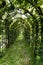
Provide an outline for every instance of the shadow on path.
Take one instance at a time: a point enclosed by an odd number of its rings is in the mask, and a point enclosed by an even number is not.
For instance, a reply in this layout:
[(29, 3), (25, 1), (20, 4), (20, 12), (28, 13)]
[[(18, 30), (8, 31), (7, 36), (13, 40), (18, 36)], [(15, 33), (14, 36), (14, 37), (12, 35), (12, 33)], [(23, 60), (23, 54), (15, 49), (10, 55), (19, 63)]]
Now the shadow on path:
[(25, 39), (23, 35), (22, 30), (21, 32), (17, 38), (14, 42), (15, 43), (11, 46), (9, 47), (11, 48), (7, 49), (6, 55), (1, 59), (0, 60), (0, 64), (3, 65), (32, 65), (32, 62), (30, 54), (30, 49), (26, 42), (25, 43)]

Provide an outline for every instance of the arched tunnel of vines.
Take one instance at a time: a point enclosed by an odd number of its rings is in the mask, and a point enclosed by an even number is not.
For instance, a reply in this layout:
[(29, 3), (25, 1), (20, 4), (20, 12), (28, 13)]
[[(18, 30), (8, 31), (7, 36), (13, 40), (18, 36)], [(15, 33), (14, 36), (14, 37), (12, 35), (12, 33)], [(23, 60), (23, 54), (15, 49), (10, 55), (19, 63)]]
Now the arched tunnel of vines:
[(43, 65), (43, 0), (0, 0), (0, 65)]

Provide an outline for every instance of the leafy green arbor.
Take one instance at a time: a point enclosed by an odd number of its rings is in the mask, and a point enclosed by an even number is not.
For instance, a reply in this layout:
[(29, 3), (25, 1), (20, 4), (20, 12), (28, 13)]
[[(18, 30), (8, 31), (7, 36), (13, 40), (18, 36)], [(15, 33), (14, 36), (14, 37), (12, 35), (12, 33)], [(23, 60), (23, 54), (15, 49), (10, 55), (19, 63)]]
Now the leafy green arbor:
[[(42, 0), (33, 0), (31, 1), (31, 0), (28, 0), (26, 1), (26, 0), (20, 0), (20, 1), (19, 0), (15, 0), (13, 1), (13, 0), (9, 0), (7, 1), (5, 0), (6, 4), (3, 9), (3, 7), (0, 9), (1, 17), (0, 17), (1, 24), (3, 27), (0, 26), (0, 29), (3, 28), (3, 31), (2, 31), (5, 34), (5, 38), (6, 38), (7, 42), (5, 43), (8, 48), (10, 46), (11, 43), (13, 43), (14, 39), (16, 39), (16, 38), (19, 35), (19, 32), (20, 30), (19, 29), (20, 27), (23, 27), (24, 28), (24, 37), (25, 37), (26, 42), (28, 42), (28, 43), (31, 49), (32, 49), (32, 52), (34, 55), (36, 60), (38, 60), (39, 59), (40, 60), (40, 53), (42, 48), (43, 49), (43, 31), (42, 30), (43, 30), (43, 16), (42, 15), (43, 15), (43, 7), (42, 6), (43, 6), (42, 2), (43, 3), (43, 1)], [(0, 33), (0, 35), (4, 35)], [(14, 39), (12, 39), (12, 36)], [(12, 42), (10, 41), (13, 40)], [(3, 18), (1, 19), (1, 18)], [(17, 31), (19, 31), (17, 32)], [(15, 33), (13, 34), (13, 33)], [(2, 3), (3, 4), (3, 3)], [(3, 14), (4, 13), (4, 14)], [(14, 36), (14, 37), (13, 36)]]

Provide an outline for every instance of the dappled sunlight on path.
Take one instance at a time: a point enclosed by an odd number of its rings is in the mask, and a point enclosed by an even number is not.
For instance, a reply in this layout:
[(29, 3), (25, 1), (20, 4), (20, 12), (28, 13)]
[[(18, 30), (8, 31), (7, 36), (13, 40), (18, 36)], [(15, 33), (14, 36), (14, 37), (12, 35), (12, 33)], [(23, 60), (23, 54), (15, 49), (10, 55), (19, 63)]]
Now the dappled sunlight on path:
[(24, 39), (24, 34), (23, 36), (24, 29), (20, 29), (20, 33), (18, 37), (17, 36), (17, 40), (21, 40)]
[(20, 31), (20, 33), (16, 40), (15, 42), (14, 40), (14, 43), (7, 51), (5, 56), (1, 59), (0, 64), (3, 65), (32, 65), (31, 62), (30, 53), (30, 49), (26, 42), (25, 41), (23, 33), (23, 31)]

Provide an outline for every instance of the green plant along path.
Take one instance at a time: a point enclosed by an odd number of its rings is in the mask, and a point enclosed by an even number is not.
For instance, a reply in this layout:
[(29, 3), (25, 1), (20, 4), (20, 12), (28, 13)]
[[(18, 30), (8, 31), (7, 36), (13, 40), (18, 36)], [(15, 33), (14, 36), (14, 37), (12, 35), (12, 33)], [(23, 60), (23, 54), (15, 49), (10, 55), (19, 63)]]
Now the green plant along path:
[(32, 63), (30, 55), (30, 49), (28, 45), (28, 42), (27, 44), (23, 35), (22, 30), (19, 35), (14, 42), (14, 44), (8, 49), (7, 50), (7, 51), (4, 57), (0, 60), (0, 64), (3, 65), (30, 65)]

